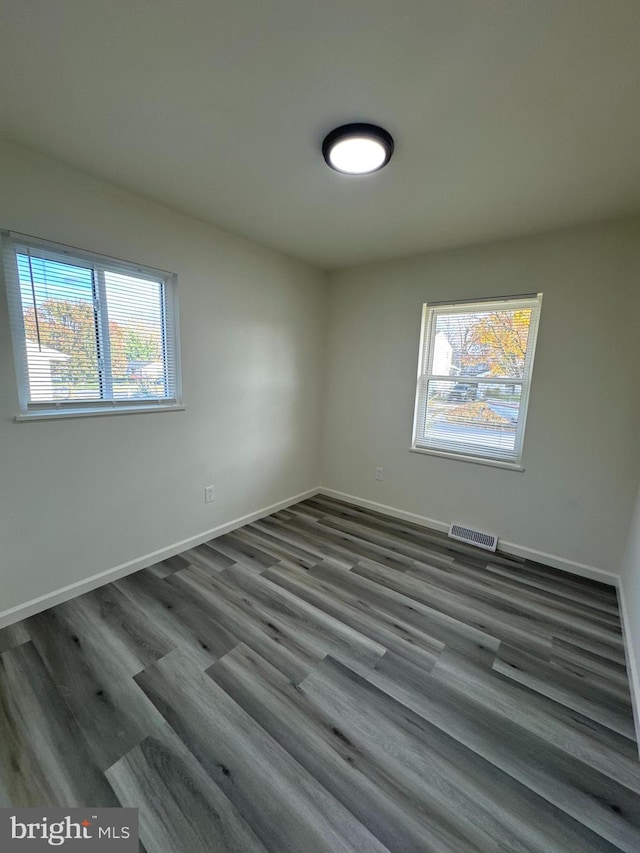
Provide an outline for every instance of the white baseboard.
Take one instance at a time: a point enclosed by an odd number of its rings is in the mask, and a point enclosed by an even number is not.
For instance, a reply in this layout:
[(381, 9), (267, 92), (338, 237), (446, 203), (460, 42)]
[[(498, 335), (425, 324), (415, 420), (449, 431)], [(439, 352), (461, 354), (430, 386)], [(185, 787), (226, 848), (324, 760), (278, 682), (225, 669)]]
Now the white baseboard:
[[(614, 586), (618, 584), (618, 575), (609, 571), (523, 546), (499, 539), (499, 551), (508, 554), (542, 563), (564, 571)], [(423, 526), (435, 530), (447, 533), (450, 525), (447, 523), (366, 499), (340, 492), (332, 489), (321, 487), (319, 492), (328, 496)]]
[(314, 488), (225, 523), (195, 536), (191, 537), (89, 577), (4, 611), (0, 613), (0, 629), (75, 597), (133, 573), (217, 537), (313, 496), (319, 492), (319, 488)]
[(629, 681), (637, 743), (640, 757), (640, 676), (630, 624), (623, 581), (620, 579), (617, 587), (620, 616), (623, 634), (627, 673)]
[[(356, 496), (319, 486), (223, 524), (190, 538), (172, 544), (166, 547), (59, 589), (7, 610), (0, 612), (0, 629), (9, 625), (110, 582), (116, 580), (244, 525), (320, 493), (366, 508), (445, 533), (450, 529), (447, 523)], [(500, 540), (500, 550), (506, 553), (540, 562), (580, 576), (617, 586), (619, 580), (617, 575), (608, 571), (526, 547)]]
[(502, 540), (499, 540), (499, 549), (507, 553), (557, 568), (566, 572), (613, 586), (617, 586), (619, 578), (616, 573), (597, 567), (571, 560), (531, 548)]
[[(7, 610), (0, 612), (0, 629), (75, 597), (150, 566), (163, 560), (318, 494), (322, 494), (441, 532), (448, 532), (449, 524), (390, 506), (327, 488), (320, 487), (311, 489), (271, 505), (264, 507), (199, 534), (64, 587)], [(582, 576), (617, 586), (626, 658), (631, 692), (635, 727), (640, 751), (640, 673), (631, 634), (623, 584), (618, 576), (608, 571), (500, 540), (500, 550), (513, 555), (530, 559)]]
[(345, 493), (329, 488), (320, 487), (319, 493), (359, 506), (385, 514), (442, 532), (448, 532), (449, 527), (446, 523), (410, 512), (356, 496)]

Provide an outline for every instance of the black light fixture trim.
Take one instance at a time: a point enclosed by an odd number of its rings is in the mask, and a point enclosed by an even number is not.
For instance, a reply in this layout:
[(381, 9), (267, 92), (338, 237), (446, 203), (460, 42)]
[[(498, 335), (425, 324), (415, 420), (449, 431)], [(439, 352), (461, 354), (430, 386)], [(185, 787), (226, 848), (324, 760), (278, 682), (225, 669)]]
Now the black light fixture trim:
[[(339, 127), (330, 132), (325, 138), (322, 145), (322, 151), (325, 161), (329, 167), (342, 174), (371, 174), (383, 168), (389, 162), (394, 150), (394, 141), (391, 135), (381, 127), (366, 123), (351, 123)], [(344, 172), (334, 166), (330, 159), (330, 153), (335, 144), (353, 137), (368, 138), (380, 144), (385, 152), (385, 157), (382, 163), (376, 168), (370, 171), (359, 173)]]

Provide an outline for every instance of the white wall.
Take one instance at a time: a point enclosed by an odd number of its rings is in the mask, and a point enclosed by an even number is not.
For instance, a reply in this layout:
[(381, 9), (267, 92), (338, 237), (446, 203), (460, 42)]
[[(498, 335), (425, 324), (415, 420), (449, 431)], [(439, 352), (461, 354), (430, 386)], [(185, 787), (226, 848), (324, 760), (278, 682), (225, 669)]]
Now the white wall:
[(636, 731), (640, 736), (640, 671), (638, 667), (640, 663), (640, 491), (639, 489), (634, 510), (625, 553), (622, 561), (620, 582), (619, 586), (627, 659), (627, 667), (634, 704)]
[[(640, 352), (637, 319), (640, 220), (621, 222), (367, 266), (336, 274), (331, 278), (323, 485), (334, 490), (448, 524), (454, 519), (494, 533), (517, 547), (545, 552), (557, 566), (576, 569), (576, 563), (617, 574), (626, 540), (639, 474), (638, 420), (640, 397), (637, 392)], [(422, 302), (540, 292), (544, 297), (523, 457), (524, 473), (409, 452), (413, 411)], [(374, 480), (374, 467), (384, 467), (384, 481)]]
[[(634, 220), (363, 267), (332, 275), (325, 369), (326, 276), (309, 267), (10, 144), (0, 143), (0, 226), (178, 272), (179, 281), (185, 412), (25, 423), (13, 422), (18, 407), (4, 296), (0, 293), (0, 614), (20, 605), (318, 486), (320, 434), (324, 428), (323, 485), (337, 491), (446, 523), (454, 519), (497, 532), (503, 540), (548, 554), (560, 564), (580, 563), (616, 573), (622, 561), (639, 477), (638, 313), (637, 276), (640, 259), (640, 221)], [(545, 293), (522, 473), (409, 453), (421, 304), (426, 301), (541, 291)], [(623, 570), (634, 636), (640, 635), (640, 568), (638, 538), (633, 532)], [(203, 486), (212, 482), (218, 486), (218, 501), (204, 505)], [(374, 481), (374, 467), (384, 466), (384, 481)]]
[[(314, 269), (17, 147), (2, 143), (0, 147), (0, 226), (178, 273), (185, 411), (16, 424), (18, 405), (4, 294), (0, 293), (0, 612), (210, 529), (317, 486), (319, 479), (319, 431), (326, 293), (326, 277)], [(204, 505), (203, 487), (217, 484), (217, 502)]]

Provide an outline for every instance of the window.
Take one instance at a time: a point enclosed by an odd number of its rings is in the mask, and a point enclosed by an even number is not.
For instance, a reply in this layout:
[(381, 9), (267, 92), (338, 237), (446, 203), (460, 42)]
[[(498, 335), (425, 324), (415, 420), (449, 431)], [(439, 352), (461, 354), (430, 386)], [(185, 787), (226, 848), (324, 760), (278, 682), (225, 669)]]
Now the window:
[(531, 296), (446, 304), (424, 304), (412, 449), (509, 467), (520, 467), (527, 407), (542, 294)]
[(111, 413), (178, 408), (180, 391), (174, 275), (12, 233), (2, 233), (3, 257), (22, 417)]

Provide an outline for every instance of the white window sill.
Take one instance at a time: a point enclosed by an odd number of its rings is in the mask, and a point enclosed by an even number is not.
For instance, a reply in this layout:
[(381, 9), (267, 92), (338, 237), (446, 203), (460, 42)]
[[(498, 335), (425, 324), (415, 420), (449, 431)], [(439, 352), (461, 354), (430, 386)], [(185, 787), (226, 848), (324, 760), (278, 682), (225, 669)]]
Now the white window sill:
[(114, 406), (109, 408), (93, 409), (76, 409), (44, 410), (25, 413), (15, 416), (14, 421), (19, 422), (30, 422), (46, 420), (53, 420), (74, 418), (110, 416), (185, 411), (186, 406), (178, 404), (171, 405), (160, 405), (133, 407), (122, 407)]
[(488, 458), (441, 450), (418, 447), (409, 447), (410, 452), (422, 454), (430, 455), (488, 466), (495, 467), (507, 470), (524, 472), (525, 468), (518, 462), (512, 462)]

